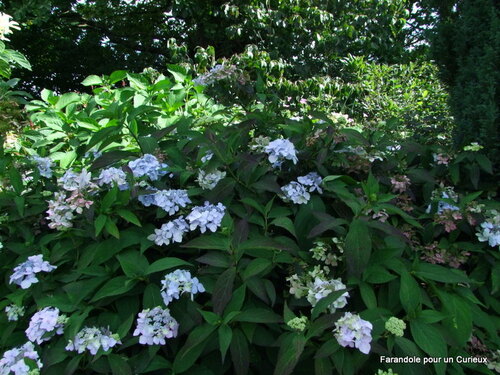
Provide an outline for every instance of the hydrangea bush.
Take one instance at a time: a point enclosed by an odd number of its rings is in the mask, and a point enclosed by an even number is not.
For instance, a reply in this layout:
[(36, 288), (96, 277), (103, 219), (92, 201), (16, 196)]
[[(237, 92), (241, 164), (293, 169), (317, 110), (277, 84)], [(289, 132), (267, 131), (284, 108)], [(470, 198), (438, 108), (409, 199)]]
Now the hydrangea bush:
[[(498, 362), (498, 297), (500, 282), (498, 175), (478, 148), (457, 152), (405, 141), (353, 122), (338, 121), (338, 116), (313, 112), (297, 120), (282, 115), (290, 111), (264, 102), (224, 107), (203, 94), (202, 84), (216, 84), (221, 70), (194, 82), (182, 67), (169, 66), (169, 75), (117, 71), (105, 77), (89, 76), (82, 84), (93, 87), (92, 94), (69, 93), (58, 95), (47, 90), (27, 106), (33, 126), (12, 142), (2, 142), (0, 170), (3, 180), (0, 195), (1, 287), (0, 300), (0, 373), (41, 373), (162, 374), (354, 374), (392, 373), (409, 374), (491, 374)], [(381, 364), (379, 356), (486, 357), (489, 363)]]

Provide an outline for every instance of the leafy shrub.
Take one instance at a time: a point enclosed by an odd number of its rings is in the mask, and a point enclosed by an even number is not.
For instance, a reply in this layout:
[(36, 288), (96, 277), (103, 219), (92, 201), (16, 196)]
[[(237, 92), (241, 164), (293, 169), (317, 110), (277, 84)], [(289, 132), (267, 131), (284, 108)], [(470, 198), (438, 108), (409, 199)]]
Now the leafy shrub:
[[(498, 362), (498, 322), (500, 206), (495, 200), (497, 175), (476, 145), (454, 155), (443, 149), (395, 140), (390, 134), (365, 127), (361, 132), (351, 120), (311, 112), (296, 120), (256, 102), (244, 106), (221, 106), (203, 94), (182, 68), (171, 66), (169, 78), (150, 70), (140, 75), (117, 71), (107, 77), (89, 76), (83, 84), (95, 87), (92, 94), (42, 92), (42, 98), (27, 105), (34, 127), (1, 148), (1, 171), (4, 183), (0, 193), (2, 257), (0, 307), (7, 312), (0, 317), (0, 345), (4, 351), (25, 345), (14, 354), (32, 368), (42, 365), (42, 373), (91, 373), (288, 374), (329, 374), (369, 374), (386, 367), (403, 374), (462, 374), (468, 371), (492, 373), (483, 363), (381, 364), (379, 356), (453, 357), (488, 356), (491, 366)], [(159, 323), (148, 331), (154, 318)]]

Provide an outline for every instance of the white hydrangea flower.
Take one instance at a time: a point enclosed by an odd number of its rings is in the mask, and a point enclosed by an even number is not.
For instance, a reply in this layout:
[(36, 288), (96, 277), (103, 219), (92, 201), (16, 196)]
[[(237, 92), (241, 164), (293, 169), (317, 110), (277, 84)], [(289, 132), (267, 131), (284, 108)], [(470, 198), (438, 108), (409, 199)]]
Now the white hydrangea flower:
[(100, 327), (101, 328), (93, 327), (85, 327), (74, 337), (74, 339), (69, 341), (65, 349), (69, 351), (76, 351), (80, 354), (87, 350), (93, 355), (96, 355), (99, 349), (101, 348), (106, 351), (118, 344), (122, 344), (118, 335), (112, 333), (107, 329)]
[(84, 168), (80, 173), (76, 173), (72, 171), (72, 169), (67, 170), (63, 176), (58, 179), (58, 184), (62, 186), (64, 190), (71, 191), (75, 191), (77, 190), (82, 191), (92, 186), (91, 181), (91, 174)]
[(206, 290), (196, 277), (192, 277), (189, 271), (179, 269), (166, 275), (161, 282), (162, 284), (161, 294), (166, 307), (174, 299), (179, 299), (181, 294), (187, 293), (191, 295), (191, 299), (193, 299), (194, 294), (200, 293)]
[(32, 160), (37, 163), (37, 167), (41, 176), (48, 178), (52, 178), (52, 172), (51, 168), (55, 165), (54, 164), (50, 158), (46, 157), (41, 157), (37, 155), (36, 156), (32, 156)]
[(371, 323), (360, 318), (359, 315), (346, 312), (343, 317), (338, 320), (335, 324), (334, 334), (339, 344), (344, 347), (355, 347), (365, 354), (369, 353), (371, 349), (371, 343), (372, 339), (371, 332), (373, 327)]
[[(314, 307), (318, 302), (320, 300), (324, 298), (333, 292), (341, 290), (347, 287), (341, 281), (341, 279), (337, 279), (325, 280), (320, 277), (316, 277), (312, 285), (308, 285), (309, 288), (307, 298), (308, 302)], [(350, 293), (346, 292), (340, 296), (328, 307), (331, 313), (334, 313), (337, 309), (345, 307), (347, 304), (347, 299)]]
[(481, 229), (475, 234), (480, 242), (488, 242), (489, 246), (494, 247), (500, 246), (500, 213), (495, 210), (492, 210), (488, 212), (489, 219), (480, 224)]
[(5, 13), (0, 12), (0, 40), (4, 40), (6, 41), (10, 40), (5, 36), (12, 33), (12, 29), (15, 29), (20, 30), (19, 25), (17, 22), (13, 21), (11, 16)]
[(167, 174), (167, 171), (163, 170), (169, 166), (164, 163), (160, 163), (154, 155), (150, 154), (146, 154), (142, 157), (127, 163), (133, 173), (134, 177), (138, 177), (147, 176), (153, 181), (157, 180), (161, 177)]
[(211, 151), (209, 151), (201, 158), (201, 162), (204, 163), (205, 163), (211, 160), (214, 155), (215, 154)]
[(210, 190), (214, 188), (218, 183), (218, 182), (226, 176), (226, 172), (219, 171), (217, 170), (210, 173), (208, 173), (202, 170), (199, 170), (197, 181), (201, 188), (205, 190)]
[(72, 220), (74, 217), (73, 209), (70, 206), (66, 200), (66, 194), (57, 191), (54, 195), (54, 199), (48, 201), (47, 219), (49, 222), (48, 226), (52, 229), (57, 229), (59, 230), (72, 227)]
[[(19, 375), (32, 375), (39, 374), (39, 371), (43, 366), (38, 354), (35, 350), (33, 343), (28, 342), (21, 346), (7, 351), (6, 351), (0, 361), (0, 375), (6, 375), (10, 374)], [(25, 358), (33, 361), (37, 367), (36, 369), (31, 369), (25, 361)]]
[(155, 242), (156, 245), (160, 246), (164, 245), (168, 245), (172, 242), (176, 242), (178, 243), (182, 242), (183, 235), (189, 231), (189, 227), (187, 223), (183, 217), (178, 218), (162, 225), (161, 229), (155, 229), (155, 233), (148, 236), (148, 239)]
[(14, 304), (10, 304), (12, 305), (6, 306), (5, 310), (7, 317), (8, 321), (16, 321), (25, 314), (25, 309), (23, 306), (19, 306)]
[(298, 162), (298, 158), (297, 158), (294, 144), (287, 139), (277, 139), (270, 142), (264, 149), (265, 153), (267, 153), (269, 162), (271, 163), (273, 167), (280, 167), (284, 160), (291, 160), (295, 164)]
[(309, 201), (311, 197), (309, 193), (306, 188), (301, 184), (294, 181), (286, 185), (281, 188), (283, 195), (281, 195), (281, 198), (286, 201), (291, 201), (296, 204), (305, 204)]
[(48, 261), (43, 261), (43, 255), (39, 254), (39, 255), (30, 256), (26, 261), (20, 264), (14, 268), (14, 272), (10, 278), (10, 284), (14, 283), (21, 286), (22, 289), (27, 289), (33, 284), (39, 281), (35, 275), (40, 272), (50, 272), (58, 267), (50, 265)]
[(304, 176), (297, 177), (297, 181), (302, 185), (306, 187), (308, 187), (308, 191), (311, 192), (318, 191), (318, 193), (322, 194), (322, 188), (321, 190), (320, 185), (322, 182), (322, 178), (318, 173), (314, 172), (310, 172), (310, 173)]
[(154, 204), (161, 208), (165, 211), (172, 215), (179, 211), (181, 207), (185, 207), (192, 202), (191, 201), (188, 196), (187, 190), (175, 189), (169, 190), (161, 190), (154, 193)]
[(205, 202), (205, 206), (195, 206), (190, 213), (186, 218), (190, 225), (190, 230), (193, 230), (199, 227), (202, 234), (206, 232), (207, 228), (214, 233), (220, 225), (225, 214), (225, 207), (221, 202), (216, 205), (209, 204), (209, 202)]
[(99, 176), (96, 181), (99, 186), (108, 185), (113, 186), (115, 183), (119, 188), (121, 190), (127, 190), (128, 186), (126, 178), (126, 175), (124, 171), (117, 168), (112, 167), (102, 170)]
[(139, 343), (144, 345), (165, 345), (166, 343), (165, 338), (172, 338), (177, 336), (179, 324), (177, 322), (170, 314), (169, 309), (163, 309), (160, 307), (156, 307), (152, 309), (146, 309), (138, 314), (137, 323), (137, 327), (132, 335), (139, 336)]
[(35, 342), (40, 345), (42, 342), (47, 341), (55, 335), (61, 335), (64, 330), (64, 326), (68, 319), (65, 315), (59, 315), (59, 308), (46, 307), (33, 315), (30, 321), (28, 329), (25, 331), (28, 339), (32, 342)]

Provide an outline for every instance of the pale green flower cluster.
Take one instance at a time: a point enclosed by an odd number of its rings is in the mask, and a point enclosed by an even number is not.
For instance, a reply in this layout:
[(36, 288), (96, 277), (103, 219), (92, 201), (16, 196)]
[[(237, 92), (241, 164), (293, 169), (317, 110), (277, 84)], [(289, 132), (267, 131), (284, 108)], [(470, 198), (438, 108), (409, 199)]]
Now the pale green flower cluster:
[(500, 373), (500, 350), (496, 350), (496, 352), (493, 352), (493, 358), (490, 359), (487, 364), (488, 369), (493, 370), (496, 372)]
[(395, 335), (396, 336), (401, 337), (404, 335), (404, 331), (406, 328), (406, 323), (402, 320), (395, 317), (391, 317), (386, 321), (385, 326), (386, 330)]
[(302, 332), (304, 331), (306, 327), (308, 322), (308, 318), (305, 316), (301, 316), (303, 317), (296, 317), (288, 321), (287, 324), (289, 327), (295, 330)]
[(13, 21), (11, 16), (7, 14), (3, 13), (0, 12), (0, 40), (10, 40), (5, 36), (12, 33), (12, 29), (20, 29), (17, 22)]
[(469, 151), (476, 152), (484, 148), (484, 147), (479, 144), (480, 143), (474, 142), (469, 145), (464, 147), (464, 151)]
[(393, 372), (392, 369), (388, 369), (387, 371), (381, 370), (379, 369), (377, 373), (374, 375), (398, 375), (398, 374)]

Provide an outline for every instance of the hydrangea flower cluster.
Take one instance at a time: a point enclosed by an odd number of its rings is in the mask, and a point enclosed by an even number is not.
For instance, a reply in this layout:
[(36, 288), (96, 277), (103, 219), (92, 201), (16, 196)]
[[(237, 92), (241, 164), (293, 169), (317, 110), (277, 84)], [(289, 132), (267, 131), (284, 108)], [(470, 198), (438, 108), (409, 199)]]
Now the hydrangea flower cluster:
[(177, 322), (170, 314), (169, 309), (163, 309), (160, 307), (156, 307), (152, 309), (146, 309), (138, 314), (137, 327), (133, 334), (135, 336), (139, 336), (139, 343), (149, 345), (165, 345), (165, 338), (172, 338), (177, 336), (179, 324)]
[(191, 201), (188, 196), (187, 190), (173, 189), (168, 190), (159, 190), (152, 194), (148, 194), (139, 196), (139, 200), (147, 207), (151, 205), (155, 205), (161, 208), (165, 211), (172, 215), (179, 211), (181, 207), (186, 207)]
[(393, 372), (392, 369), (389, 369), (386, 371), (379, 369), (376, 374), (377, 375), (398, 375), (398, 374)]
[(162, 284), (161, 295), (166, 306), (174, 299), (179, 299), (181, 294), (187, 293), (191, 295), (191, 299), (193, 299), (194, 294), (200, 293), (206, 290), (196, 277), (192, 277), (189, 271), (179, 269), (166, 275), (161, 282)]
[(198, 176), (196, 181), (197, 181), (201, 188), (205, 190), (212, 190), (218, 183), (218, 182), (226, 176), (226, 172), (223, 172), (216, 170), (212, 172), (208, 173), (202, 170), (199, 170)]
[[(439, 194), (439, 190), (433, 192), (431, 198), (432, 201), (438, 201), (437, 212), (438, 215), (442, 213), (446, 210), (454, 211), (458, 211), (459, 207), (456, 206), (442, 200), (440, 199), (445, 199), (455, 201), (453, 202), (458, 202), (458, 195), (454, 191), (452, 187), (446, 187), (442, 189), (441, 194)], [(431, 212), (431, 205), (429, 205), (426, 210), (426, 214)]]
[(480, 242), (488, 242), (489, 246), (493, 247), (500, 246), (500, 214), (497, 210), (492, 210), (487, 213), (489, 219), (480, 224), (481, 229), (476, 234)]
[(160, 246), (164, 245), (168, 245), (172, 242), (176, 242), (178, 243), (182, 242), (183, 235), (189, 231), (189, 227), (187, 223), (183, 217), (178, 218), (162, 225), (160, 229), (155, 229), (155, 233), (151, 234), (148, 238), (149, 240), (154, 241), (156, 245)]
[(59, 308), (46, 307), (33, 315), (30, 321), (28, 329), (26, 331), (27, 338), (32, 342), (36, 342), (38, 344), (48, 340), (55, 335), (61, 335), (64, 330), (64, 326), (68, 319), (65, 315), (59, 315)]
[(12, 33), (12, 29), (15, 29), (20, 30), (19, 26), (17, 22), (13, 21), (11, 16), (5, 13), (0, 12), (0, 40), (4, 40), (7, 41), (9, 40), (6, 36)]
[(280, 167), (282, 163), (286, 160), (291, 160), (295, 165), (298, 161), (298, 157), (297, 159), (295, 147), (293, 143), (287, 139), (277, 139), (272, 141), (266, 146), (264, 148), (264, 152), (268, 154), (268, 159), (274, 168)]
[[(2, 359), (0, 359), (0, 375), (7, 375), (12, 373), (16, 375), (34, 375), (38, 374), (43, 365), (39, 358), (38, 354), (35, 350), (33, 343), (28, 342), (23, 345), (7, 351), (4, 354)], [(37, 368), (33, 369), (25, 362), (25, 358), (32, 360), (36, 364)]]
[(290, 201), (296, 204), (306, 204), (310, 199), (310, 195), (306, 188), (301, 184), (294, 181), (286, 185), (281, 188), (283, 195), (279, 196), (285, 201)]
[(58, 267), (50, 265), (48, 261), (43, 261), (43, 257), (40, 253), (39, 255), (30, 256), (26, 261), (20, 264), (14, 268), (14, 272), (10, 278), (10, 284), (14, 283), (15, 284), (20, 285), (22, 289), (27, 289), (33, 284), (39, 281), (35, 274), (42, 272), (50, 272)]
[(405, 175), (396, 175), (390, 179), (392, 191), (398, 193), (404, 193), (407, 189), (411, 183), (410, 179)]
[[(333, 292), (347, 288), (340, 279), (327, 279), (323, 271), (317, 265), (313, 270), (300, 277), (295, 274), (288, 278), (287, 281), (290, 282), (290, 293), (297, 298), (306, 297), (308, 301), (313, 307), (321, 300)], [(333, 313), (338, 309), (346, 306), (349, 293), (345, 292), (329, 305), (328, 309)]]
[(63, 176), (58, 179), (58, 184), (62, 186), (64, 190), (71, 191), (83, 191), (96, 186), (91, 183), (91, 174), (84, 168), (80, 173), (76, 173), (72, 171), (72, 169), (67, 170)]
[(402, 320), (395, 317), (390, 317), (385, 323), (385, 329), (391, 333), (398, 337), (402, 337), (404, 335), (404, 331), (406, 328), (406, 323)]
[(48, 201), (47, 219), (49, 222), (48, 226), (52, 229), (60, 230), (65, 228), (69, 228), (73, 225), (71, 221), (74, 217), (73, 211), (66, 201), (66, 194), (57, 191), (54, 195), (54, 199)]
[(288, 321), (287, 324), (289, 327), (297, 331), (302, 332), (304, 331), (307, 325), (308, 321), (308, 320), (307, 316), (304, 316), (300, 317), (296, 317)]
[(48, 178), (52, 178), (52, 172), (51, 168), (52, 168), (54, 164), (50, 158), (42, 157), (41, 157), (37, 155), (32, 157), (32, 159), (36, 164), (37, 162), (37, 167), (41, 176)]
[(118, 168), (111, 167), (106, 169), (102, 170), (99, 176), (96, 181), (99, 186), (107, 185), (112, 186), (116, 184), (120, 190), (127, 190), (128, 186), (126, 178), (126, 175), (124, 171)]
[(168, 172), (162, 169), (168, 168), (168, 165), (164, 163), (160, 163), (154, 155), (150, 154), (146, 154), (142, 157), (127, 163), (133, 173), (134, 177), (138, 177), (147, 176), (150, 180), (154, 181), (167, 174)]
[(371, 323), (360, 318), (359, 315), (346, 312), (343, 317), (338, 320), (335, 324), (334, 334), (339, 344), (344, 347), (354, 347), (360, 350), (362, 353), (367, 354), (370, 352), (372, 339), (371, 332), (373, 327)]
[(226, 65), (218, 64), (213, 67), (210, 71), (192, 80), (194, 84), (200, 86), (209, 86), (213, 84), (217, 81), (224, 79), (236, 77), (238, 73), (237, 68), (233, 65)]
[(306, 175), (298, 177), (298, 182), (294, 181), (282, 187), (281, 189), (283, 193), (280, 197), (285, 201), (290, 201), (296, 204), (306, 204), (310, 199), (310, 192), (317, 191), (321, 194), (322, 190), (319, 185), (322, 183), (322, 179), (316, 172), (312, 172)]
[(195, 206), (190, 213), (185, 219), (189, 222), (190, 230), (194, 230), (199, 227), (202, 234), (208, 229), (214, 233), (220, 225), (225, 214), (225, 206), (221, 203), (214, 205), (206, 201), (204, 206)]
[(118, 344), (122, 344), (118, 335), (111, 333), (108, 329), (93, 327), (85, 327), (81, 330), (77, 334), (72, 341), (71, 339), (65, 349), (69, 351), (76, 351), (80, 354), (87, 350), (94, 356), (101, 347), (105, 351), (106, 351)]
[(25, 314), (25, 308), (14, 304), (10, 304), (12, 305), (6, 306), (5, 310), (7, 317), (8, 321), (16, 321)]
[(207, 151), (209, 152), (206, 152), (204, 156), (201, 158), (201, 162), (204, 163), (205, 163), (211, 160), (214, 155), (215, 154), (211, 151)]
[[(325, 280), (319, 277), (315, 277), (314, 282), (310, 286), (308, 292), (307, 299), (310, 304), (314, 307), (318, 302), (320, 300), (324, 298), (333, 292), (345, 289), (346, 285), (342, 283), (340, 278), (336, 279)], [(347, 298), (349, 297), (349, 293), (345, 292), (333, 302), (328, 307), (331, 313), (334, 313), (337, 309), (345, 307), (347, 304)]]

